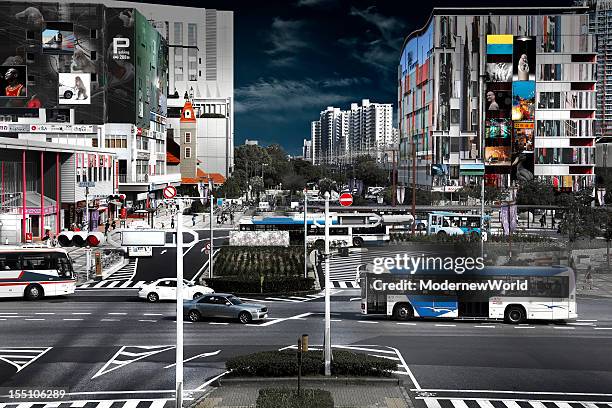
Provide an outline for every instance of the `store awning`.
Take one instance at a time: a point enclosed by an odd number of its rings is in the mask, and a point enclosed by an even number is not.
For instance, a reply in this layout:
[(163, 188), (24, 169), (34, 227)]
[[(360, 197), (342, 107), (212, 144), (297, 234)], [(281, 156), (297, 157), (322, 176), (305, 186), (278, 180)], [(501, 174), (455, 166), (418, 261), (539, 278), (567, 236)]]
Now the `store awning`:
[(463, 164), (460, 164), (460, 175), (463, 176), (483, 176), (485, 172), (485, 167), (483, 163), (467, 163)]

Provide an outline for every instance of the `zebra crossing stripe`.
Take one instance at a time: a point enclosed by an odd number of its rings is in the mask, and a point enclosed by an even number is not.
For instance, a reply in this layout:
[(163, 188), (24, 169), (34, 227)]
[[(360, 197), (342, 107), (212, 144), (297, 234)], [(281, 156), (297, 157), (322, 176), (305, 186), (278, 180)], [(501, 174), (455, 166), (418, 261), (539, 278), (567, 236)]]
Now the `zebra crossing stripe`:
[(447, 401), (451, 403), (453, 408), (470, 408), (466, 402), (467, 401), (475, 401), (480, 408), (496, 408), (491, 401), (495, 401), (502, 404), (508, 408), (521, 408), (520, 402), (528, 403), (532, 408), (546, 408), (545, 402), (553, 404), (558, 408), (572, 408), (572, 404), (577, 404), (581, 405), (585, 408), (595, 408), (612, 407), (612, 403), (608, 402), (564, 401), (554, 401), (548, 400), (544, 401), (534, 400), (524, 400), (526, 399), (516, 400), (500, 399), (490, 400), (479, 398), (458, 399), (453, 397), (449, 398), (417, 397), (417, 399), (421, 399), (426, 404), (427, 408), (442, 408), (441, 401)]

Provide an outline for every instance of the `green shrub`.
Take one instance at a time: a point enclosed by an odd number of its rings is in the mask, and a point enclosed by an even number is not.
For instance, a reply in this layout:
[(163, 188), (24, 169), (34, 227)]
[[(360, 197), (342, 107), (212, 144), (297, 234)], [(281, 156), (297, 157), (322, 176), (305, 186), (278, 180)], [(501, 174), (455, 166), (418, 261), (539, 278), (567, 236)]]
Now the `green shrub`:
[(303, 276), (304, 266), (304, 260), (303, 247), (245, 247), (230, 246), (223, 247), (215, 259), (215, 274), (218, 276), (228, 276), (239, 277), (243, 280), (258, 280), (261, 273), (266, 274), (266, 279), (273, 277), (298, 277)]
[(333, 399), (329, 391), (318, 389), (302, 389), (298, 397), (296, 390), (279, 388), (260, 389), (256, 404), (256, 408), (333, 408), (334, 404)]
[[(297, 376), (298, 371), (296, 351), (284, 350), (286, 351), (269, 351), (234, 357), (226, 361), (226, 367), (231, 376), (242, 377), (286, 377)], [(333, 350), (332, 374), (348, 376), (373, 376), (377, 377), (390, 376), (397, 368), (397, 364), (391, 360), (353, 352), (346, 350)], [(324, 367), (322, 351), (310, 351), (302, 354), (302, 375), (315, 375), (322, 374)]]
[(292, 277), (274, 277), (264, 275), (263, 286), (261, 283), (259, 273), (255, 278), (246, 280), (238, 276), (233, 276), (206, 279), (206, 284), (217, 292), (246, 293), (279, 293), (309, 291), (313, 289), (314, 278)]

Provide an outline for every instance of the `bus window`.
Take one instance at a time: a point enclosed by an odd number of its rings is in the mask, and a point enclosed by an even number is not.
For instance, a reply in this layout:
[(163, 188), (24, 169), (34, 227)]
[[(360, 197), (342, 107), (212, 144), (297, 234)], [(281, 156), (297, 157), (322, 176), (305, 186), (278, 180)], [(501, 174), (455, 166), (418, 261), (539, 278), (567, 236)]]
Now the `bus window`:
[(0, 254), (0, 270), (20, 270), (21, 266), (19, 260), (19, 254), (4, 253), (6, 254)]
[(447, 217), (444, 217), (443, 220), (442, 226), (445, 227), (450, 227), (450, 225), (449, 221)]
[(29, 270), (44, 270), (55, 269), (55, 266), (50, 254), (23, 254), (22, 257), (23, 268)]

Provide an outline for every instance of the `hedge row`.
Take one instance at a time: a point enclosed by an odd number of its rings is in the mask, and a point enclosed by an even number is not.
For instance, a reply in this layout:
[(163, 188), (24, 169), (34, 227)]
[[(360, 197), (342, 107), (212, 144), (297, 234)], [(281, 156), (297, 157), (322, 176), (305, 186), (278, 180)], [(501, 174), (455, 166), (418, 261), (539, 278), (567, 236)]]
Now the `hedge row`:
[[(298, 372), (296, 351), (273, 351), (261, 352), (232, 358), (226, 361), (226, 367), (231, 376), (242, 377), (286, 377), (297, 376)], [(334, 350), (331, 369), (333, 375), (356, 376), (383, 377), (390, 376), (397, 367), (396, 363), (391, 360), (353, 352), (345, 350)], [(324, 366), (323, 355), (322, 351), (310, 351), (302, 354), (302, 375), (314, 375), (323, 374)]]
[(256, 403), (256, 408), (333, 408), (334, 404), (333, 399), (329, 391), (318, 389), (303, 389), (298, 397), (296, 390), (290, 389), (281, 389), (270, 388), (260, 390)]
[(294, 277), (286, 278), (268, 278), (264, 277), (263, 282), (259, 279), (256, 280), (252, 279), (246, 280), (239, 277), (220, 277), (206, 280), (207, 285), (217, 292), (244, 293), (279, 293), (307, 291), (312, 290), (314, 282), (313, 278)]
[(304, 260), (303, 247), (269, 247), (264, 246), (258, 247), (230, 247), (222, 247), (220, 252), (216, 257), (214, 266), (215, 272), (218, 276), (235, 276), (239, 275), (242, 279), (259, 279), (260, 276), (273, 277), (280, 277), (299, 276), (303, 275), (304, 267)]

